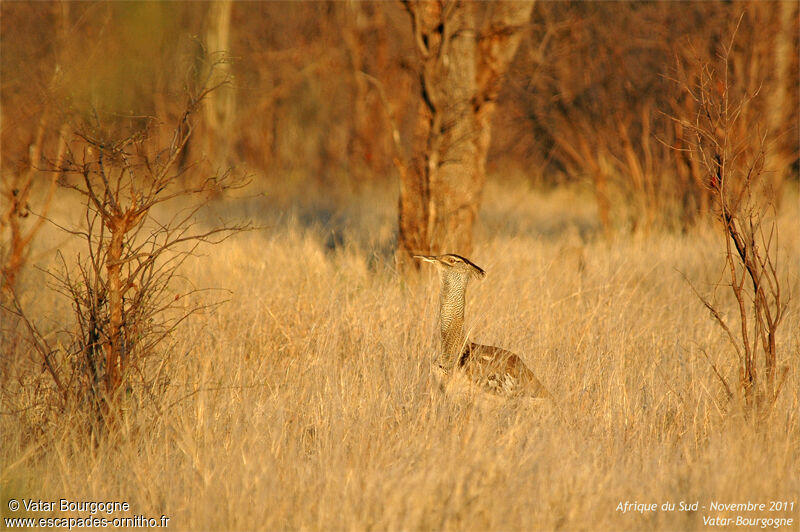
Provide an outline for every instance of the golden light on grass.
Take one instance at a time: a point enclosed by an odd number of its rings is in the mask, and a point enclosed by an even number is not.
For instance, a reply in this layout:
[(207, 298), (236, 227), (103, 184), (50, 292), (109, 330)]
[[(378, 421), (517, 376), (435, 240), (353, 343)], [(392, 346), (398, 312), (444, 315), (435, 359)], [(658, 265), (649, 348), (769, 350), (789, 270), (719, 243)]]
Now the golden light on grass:
[[(707, 287), (718, 280), (722, 262), (715, 234), (701, 230), (686, 235), (658, 234), (608, 242), (579, 235), (592, 204), (564, 191), (545, 197), (518, 185), (487, 188), (473, 259), (488, 271), (487, 281), (473, 284), (468, 294), (466, 325), (470, 339), (506, 347), (519, 354), (558, 400), (561, 413), (506, 405), (481, 410), (438, 394), (429, 363), (438, 346), (435, 279), (432, 272), (404, 282), (390, 264), (394, 197), (389, 191), (356, 198), (339, 210), (341, 245), (327, 247), (331, 229), (303, 222), (302, 211), (280, 212), (262, 197), (229, 209), (266, 227), (237, 237), (192, 260), (184, 274), (194, 285), (230, 289), (230, 303), (188, 321), (174, 336), (164, 372), (169, 379), (160, 398), (138, 397), (116, 435), (98, 445), (88, 439), (79, 419), (40, 412), (39, 397), (16, 398), (31, 409), (0, 415), (0, 454), (3, 515), (9, 498), (128, 501), (134, 514), (169, 517), (174, 529), (359, 530), (703, 530), (702, 512), (617, 512), (620, 502), (800, 501), (800, 378), (797, 373), (800, 315), (792, 305), (778, 340), (781, 356), (794, 367), (769, 423), (757, 431), (747, 426), (726, 398), (702, 351), (728, 376), (736, 370), (725, 339), (678, 271)], [(799, 248), (796, 192), (791, 192), (780, 220), (787, 291), (798, 300)], [(25, 304), (37, 317), (69, 312), (46, 291), (28, 291)], [(38, 243), (42, 249), (73, 251), (55, 230)]]

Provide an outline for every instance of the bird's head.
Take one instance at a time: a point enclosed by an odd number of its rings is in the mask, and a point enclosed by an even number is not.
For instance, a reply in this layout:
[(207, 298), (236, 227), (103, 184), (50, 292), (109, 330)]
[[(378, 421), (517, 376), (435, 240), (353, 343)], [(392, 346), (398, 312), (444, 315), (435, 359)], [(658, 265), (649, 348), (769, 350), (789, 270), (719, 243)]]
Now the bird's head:
[(434, 264), (440, 272), (448, 272), (457, 273), (462, 275), (473, 276), (478, 279), (484, 278), (486, 274), (484, 270), (469, 260), (462, 256), (454, 254), (445, 254), (436, 256), (432, 255), (414, 255), (414, 258)]

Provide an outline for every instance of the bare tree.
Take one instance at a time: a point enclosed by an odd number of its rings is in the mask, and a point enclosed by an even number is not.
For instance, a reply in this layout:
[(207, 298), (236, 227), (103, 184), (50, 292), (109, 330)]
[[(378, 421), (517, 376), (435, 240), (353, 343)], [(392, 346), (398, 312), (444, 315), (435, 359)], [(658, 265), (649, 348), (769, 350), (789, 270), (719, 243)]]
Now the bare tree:
[[(139, 382), (148, 392), (155, 380), (147, 369), (157, 347), (187, 316), (203, 307), (184, 300), (198, 289), (190, 287), (173, 294), (175, 279), (183, 262), (203, 243), (217, 243), (246, 226), (225, 224), (200, 229), (195, 218), (212, 194), (242, 183), (228, 172), (189, 186), (181, 177), (180, 158), (193, 132), (192, 117), (216, 84), (188, 97), (186, 108), (166, 145), (151, 134), (154, 119), (147, 119), (142, 128), (137, 119), (125, 134), (111, 132), (97, 119), (92, 127), (81, 127), (73, 141), (66, 144), (65, 153), (55, 161), (53, 171), (64, 175), (63, 184), (83, 197), (85, 226), (64, 229), (83, 240), (85, 253), (74, 262), (61, 256), (62, 268), (50, 272), (58, 290), (71, 301), (76, 323), (67, 340), (54, 347), (25, 314), (15, 294), (7, 308), (27, 326), (29, 344), (52, 379), (62, 410), (88, 405), (102, 427), (114, 422), (123, 403), (123, 394)], [(154, 208), (169, 201), (167, 213), (155, 214)], [(111, 130), (126, 130), (118, 125)]]
[(485, 166), (491, 135), (491, 119), (503, 78), (519, 44), (533, 7), (533, 2), (500, 2), (488, 4), (483, 26), (478, 29), (478, 9), (484, 7), (474, 2), (410, 1), (404, 3), (411, 17), (414, 42), (419, 60), (419, 102), (411, 154), (408, 160), (398, 159), (400, 174), (398, 264), (403, 266), (414, 253), (430, 254), (445, 251), (469, 254), (472, 243), (472, 234), (485, 180)]
[[(744, 124), (745, 111), (758, 93), (734, 92), (729, 81), (729, 64), (734, 39), (720, 53), (720, 72), (708, 63), (701, 64), (698, 85), (684, 87), (696, 104), (696, 115), (676, 119), (693, 137), (689, 144), (689, 154), (705, 172), (705, 186), (711, 193), (724, 236), (725, 262), (729, 286), (737, 307), (738, 328), (726, 315), (721, 304), (695, 291), (727, 336), (739, 362), (739, 382), (746, 410), (755, 419), (761, 419), (767, 414), (778, 397), (789, 369), (786, 365), (780, 371), (776, 337), (788, 304), (787, 297), (782, 291), (778, 263), (778, 229), (774, 218), (768, 215), (773, 209), (767, 191), (769, 184), (763, 178), (767, 157), (765, 133), (760, 134), (754, 124)], [(727, 391), (732, 395), (730, 385), (715, 368)]]

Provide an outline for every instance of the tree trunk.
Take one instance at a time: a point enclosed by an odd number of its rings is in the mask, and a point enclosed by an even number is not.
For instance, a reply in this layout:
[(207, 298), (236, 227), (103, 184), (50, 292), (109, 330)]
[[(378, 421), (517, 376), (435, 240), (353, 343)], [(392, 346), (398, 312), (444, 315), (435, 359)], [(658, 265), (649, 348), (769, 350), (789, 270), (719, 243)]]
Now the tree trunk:
[(791, 174), (791, 167), (796, 157), (795, 151), (797, 132), (795, 128), (797, 116), (785, 111), (793, 108), (788, 88), (795, 82), (791, 73), (794, 40), (797, 30), (797, 3), (790, 1), (784, 1), (772, 9), (777, 11), (775, 41), (772, 51), (774, 79), (768, 110), (767, 125), (775, 146), (774, 151), (768, 162), (768, 167), (765, 172), (770, 182), (770, 189), (777, 204), (781, 201), (784, 181)]
[(370, 75), (379, 78), (386, 74), (388, 61), (388, 43), (386, 21), (381, 5), (360, 0), (348, 0), (341, 12), (342, 35), (347, 49), (353, 75), (354, 97), (349, 139), (347, 148), (349, 173), (358, 181), (365, 182), (377, 175), (384, 175), (390, 168), (389, 145), (386, 139), (376, 136), (376, 126), (382, 123), (385, 111), (381, 99), (370, 84)]
[(420, 99), (410, 161), (401, 167), (397, 261), (400, 268), (409, 264), (410, 255), (449, 252), (467, 255), (471, 252), (473, 228), (485, 179), (485, 165), (491, 137), (491, 119), (503, 77), (522, 37), (522, 29), (529, 19), (533, 2), (489, 4), (486, 22), (481, 33), (477, 33), (476, 12), (480, 5), (473, 2), (409, 2), (405, 4), (411, 15), (414, 38), (420, 60)]
[(123, 245), (124, 233), (120, 223), (115, 220), (113, 224), (108, 224), (111, 235), (106, 264), (108, 279), (109, 337), (106, 347), (106, 393), (111, 397), (118, 387), (121, 381), (121, 362), (123, 339), (122, 335), (123, 317), (123, 307), (121, 277), (121, 260)]
[[(236, 105), (234, 88), (228, 83), (207, 95), (204, 109), (206, 133), (206, 154), (215, 166), (224, 169), (229, 166), (231, 158), (231, 144), (230, 140), (233, 136), (233, 123)], [(206, 29), (206, 55), (207, 67), (212, 69), (208, 85), (213, 86), (230, 79), (231, 75), (230, 60), (230, 27), (232, 0), (215, 0), (209, 7)]]

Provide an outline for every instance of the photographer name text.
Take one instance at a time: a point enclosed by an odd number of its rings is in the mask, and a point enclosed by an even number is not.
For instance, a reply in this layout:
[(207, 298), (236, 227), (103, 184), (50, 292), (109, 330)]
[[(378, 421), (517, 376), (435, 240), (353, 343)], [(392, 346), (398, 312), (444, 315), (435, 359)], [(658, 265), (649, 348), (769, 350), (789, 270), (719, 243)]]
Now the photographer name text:
[[(714, 501), (702, 506), (699, 501), (659, 502), (620, 501), (616, 507), (616, 511), (623, 514), (634, 513), (645, 515), (657, 512), (709, 512), (702, 516), (703, 526), (718, 527), (776, 528), (793, 527), (796, 522), (795, 517), (791, 516), (795, 510), (795, 501), (741, 502), (736, 503)], [(746, 514), (766, 514), (772, 514), (768, 516)]]

